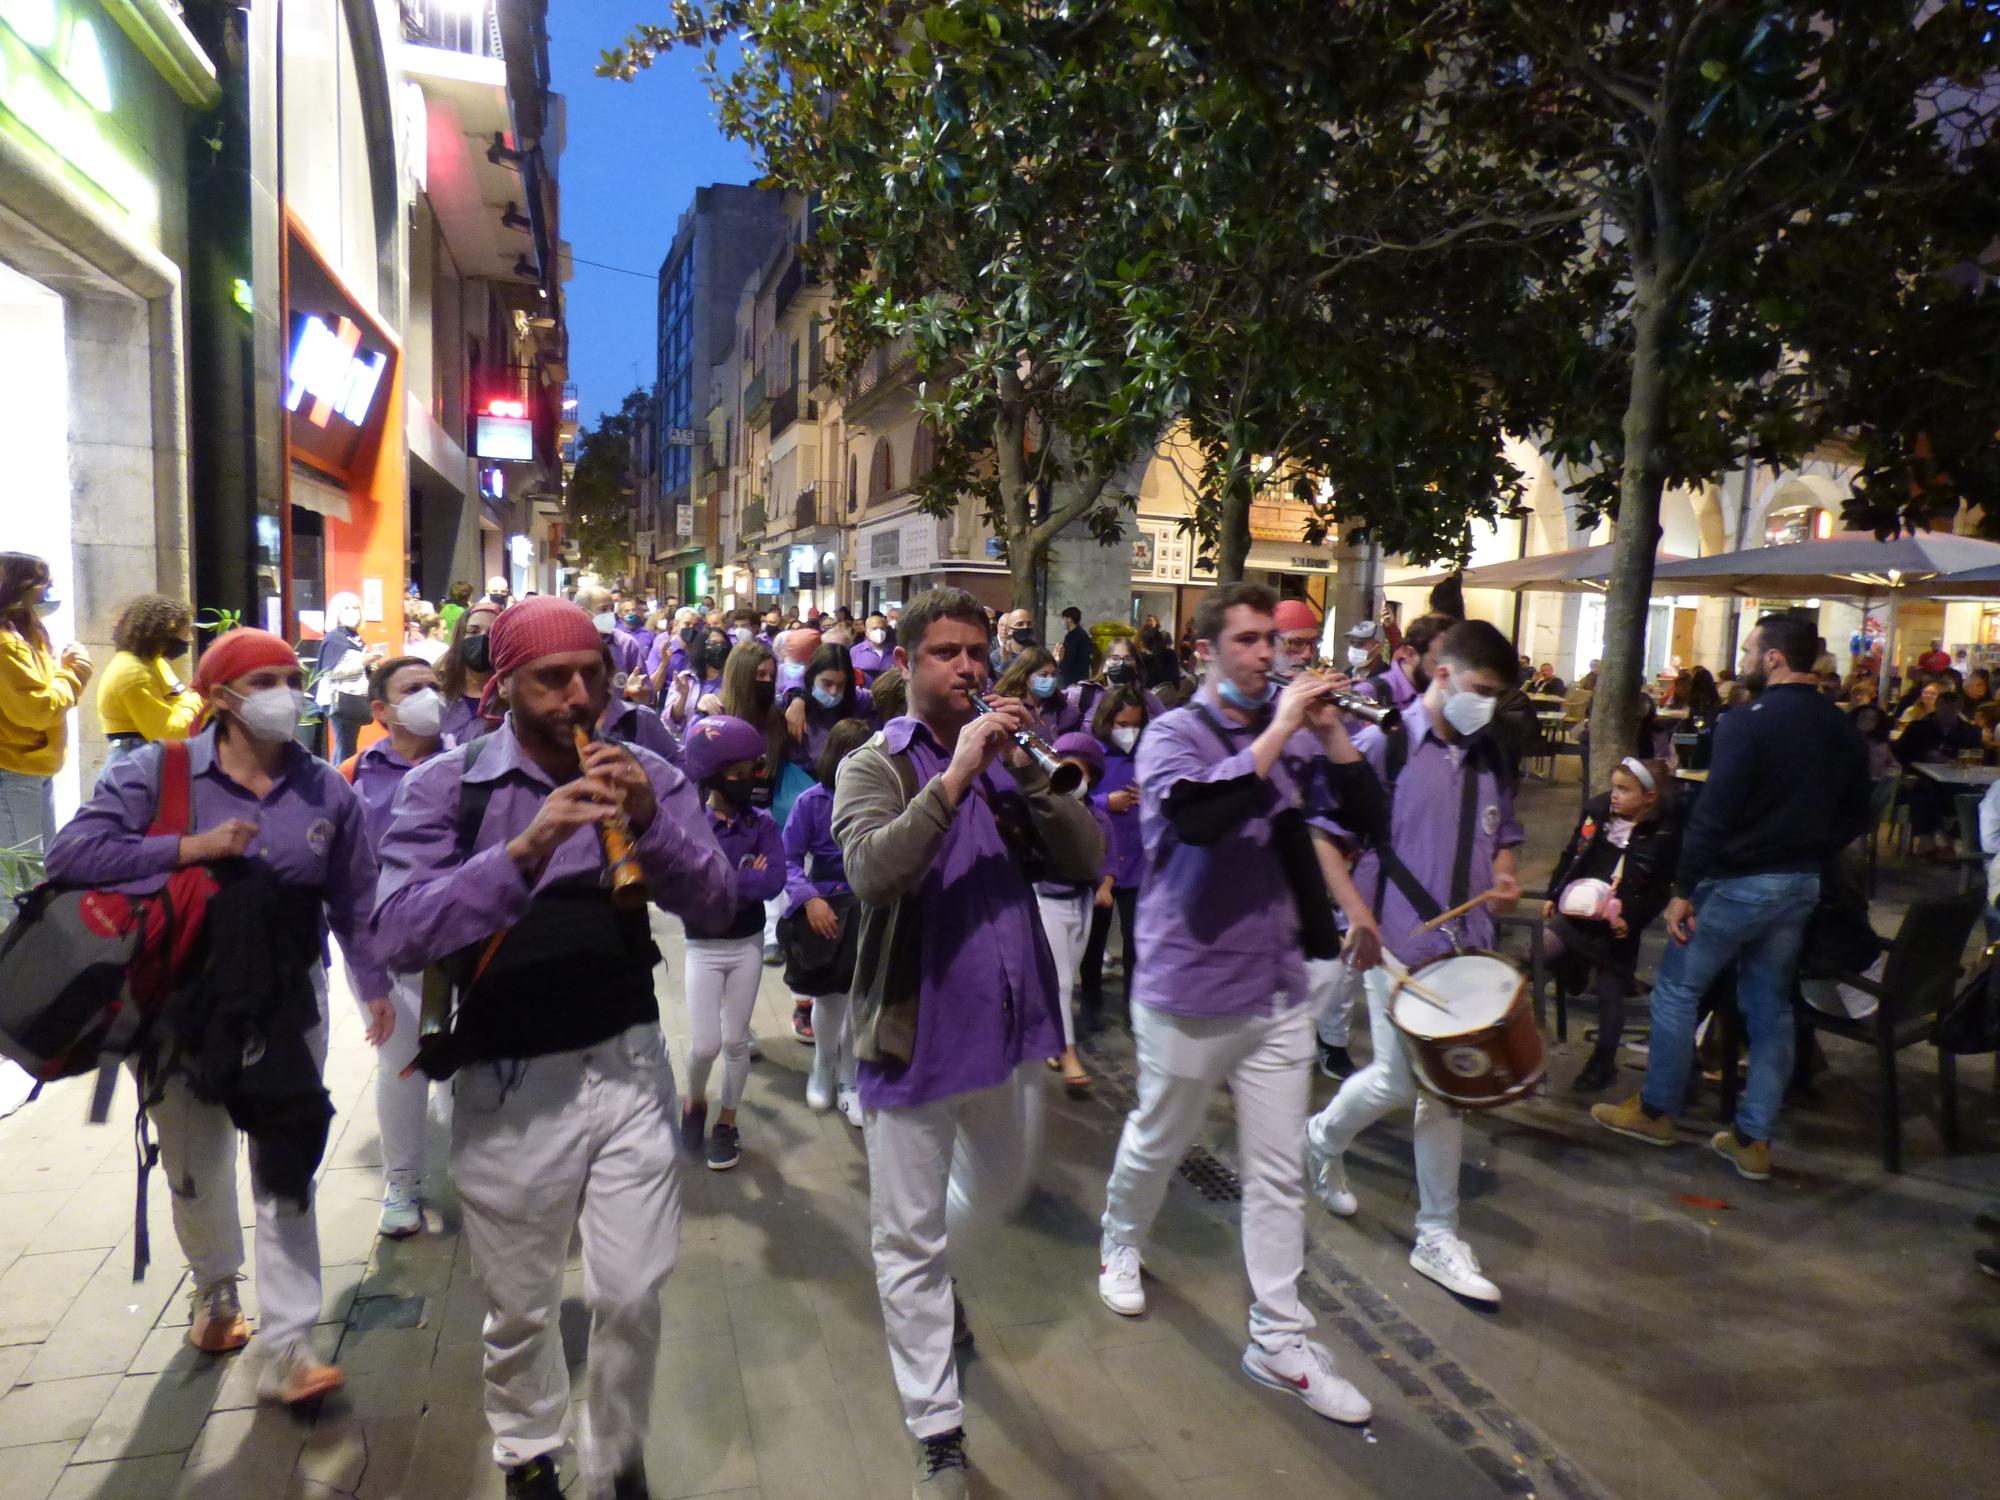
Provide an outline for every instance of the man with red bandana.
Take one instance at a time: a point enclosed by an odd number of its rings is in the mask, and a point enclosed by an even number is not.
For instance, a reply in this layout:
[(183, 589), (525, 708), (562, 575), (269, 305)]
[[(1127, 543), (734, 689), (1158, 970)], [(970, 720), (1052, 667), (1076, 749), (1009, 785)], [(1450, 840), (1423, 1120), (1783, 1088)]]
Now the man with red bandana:
[(558, 1321), (567, 1246), (580, 1226), (586, 1302), (591, 1312), (590, 1383), (578, 1432), (585, 1496), (645, 1500), (643, 1450), (660, 1329), (659, 1290), (677, 1258), (680, 1216), (675, 1091), (651, 976), (657, 959), (644, 910), (619, 910), (605, 883), (601, 825), (622, 814), (653, 902), (691, 922), (727, 920), (734, 883), (686, 778), (643, 746), (595, 742), (579, 757), (574, 727), (599, 723), (610, 693), (605, 651), (592, 619), (571, 602), (536, 596), (502, 613), (490, 633), (493, 674), (481, 711), (506, 710), (498, 730), (469, 746), (428, 760), (407, 776), (379, 852), (382, 869), (375, 920), (386, 962), (400, 973), (440, 964), (455, 982), (453, 1024), (419, 1059), (434, 1077), (453, 1076), (452, 1176), (459, 1190), (475, 1273), (486, 1296), (484, 1402), (509, 1500), (558, 1500), (556, 1462), (569, 1391)]

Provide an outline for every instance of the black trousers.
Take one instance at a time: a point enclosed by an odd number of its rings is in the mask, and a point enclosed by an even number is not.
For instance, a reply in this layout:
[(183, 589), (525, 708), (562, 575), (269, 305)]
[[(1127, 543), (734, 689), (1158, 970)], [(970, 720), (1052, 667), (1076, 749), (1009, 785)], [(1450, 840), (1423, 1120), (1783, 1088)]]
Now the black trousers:
[[(1093, 907), (1090, 930), (1080, 970), (1080, 987), (1086, 1005), (1095, 1010), (1101, 1003), (1103, 960), (1108, 941), (1113, 908)], [(1113, 889), (1114, 907), (1120, 923), (1126, 988), (1129, 995), (1136, 964), (1136, 887)]]

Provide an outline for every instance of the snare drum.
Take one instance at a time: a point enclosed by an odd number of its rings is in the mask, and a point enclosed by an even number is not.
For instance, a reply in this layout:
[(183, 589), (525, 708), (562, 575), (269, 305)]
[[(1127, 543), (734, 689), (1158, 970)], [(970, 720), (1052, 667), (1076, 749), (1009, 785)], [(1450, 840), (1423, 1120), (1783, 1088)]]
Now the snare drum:
[(1498, 954), (1470, 950), (1427, 964), (1406, 976), (1446, 1005), (1419, 994), (1403, 980), (1392, 980), (1389, 1017), (1401, 1037), (1418, 1083), (1436, 1098), (1460, 1108), (1490, 1108), (1511, 1102), (1529, 1093), (1545, 1073), (1545, 1044), (1533, 1015), (1528, 983), (1515, 964)]

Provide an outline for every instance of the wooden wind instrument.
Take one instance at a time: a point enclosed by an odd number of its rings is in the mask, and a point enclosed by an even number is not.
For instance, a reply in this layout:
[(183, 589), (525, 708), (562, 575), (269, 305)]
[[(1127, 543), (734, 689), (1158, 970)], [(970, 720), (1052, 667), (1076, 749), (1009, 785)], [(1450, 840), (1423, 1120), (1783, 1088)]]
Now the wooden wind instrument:
[[(644, 907), (651, 899), (649, 887), (633, 848), (633, 839), (629, 821), (621, 808), (598, 824), (598, 832), (607, 867), (606, 882), (610, 889), (614, 908), (627, 911)], [(580, 760), (595, 737), (581, 723), (573, 726), (576, 747)]]

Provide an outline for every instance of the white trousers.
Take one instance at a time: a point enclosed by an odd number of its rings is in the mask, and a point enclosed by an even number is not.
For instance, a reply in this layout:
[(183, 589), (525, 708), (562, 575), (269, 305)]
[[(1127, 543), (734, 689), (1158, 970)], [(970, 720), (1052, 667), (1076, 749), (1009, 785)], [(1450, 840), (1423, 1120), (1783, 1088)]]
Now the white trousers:
[(415, 1070), (406, 1079), (399, 1074), (416, 1059), (422, 995), (422, 974), (392, 975), (390, 999), (396, 1015), (393, 1035), (377, 1051), (376, 1102), (386, 1191), (396, 1191), (413, 1198), (420, 1196), (424, 1178), (429, 1079)]
[(719, 1108), (736, 1109), (746, 1086), (750, 1064), (750, 1025), (762, 973), (762, 939), (754, 935), (738, 939), (687, 939), (685, 946), (684, 988), (689, 1022), (688, 1099), (706, 1100), (708, 1081), (718, 1054), (724, 1059)]
[(856, 1080), (856, 1062), (853, 1048), (850, 995), (841, 992), (812, 998), (812, 1023), (815, 1041), (811, 1076), (815, 1087), (830, 1095), (838, 1089), (854, 1088)]
[(1008, 1080), (989, 1088), (909, 1108), (867, 1111), (863, 1120), (871, 1189), (871, 1246), (894, 1374), (907, 1428), (919, 1440), (961, 1427), (963, 1414), (952, 1350), (954, 1299), (947, 1261), (947, 1237), (971, 1234), (1014, 1211), (1026, 1195), (1039, 1149), (1045, 1067), (1040, 1059), (1023, 1063)]
[(1072, 1004), (1081, 960), (1087, 945), (1091, 915), (1091, 895), (1086, 892), (1075, 896), (1054, 896), (1038, 893), (1036, 898), (1043, 928), (1053, 955), (1058, 987), (1058, 999), (1065, 1046), (1075, 1046), (1075, 1021)]
[(767, 900), (765, 904), (766, 920), (761, 939), (761, 947), (768, 947), (777, 944), (777, 925), (787, 909), (789, 902), (787, 894), (781, 890), (779, 894)]
[[(176, 1237), (188, 1262), (191, 1281), (199, 1289), (240, 1273), (245, 1257), (237, 1188), (238, 1131), (224, 1107), (197, 1100), (183, 1075), (165, 1079), (162, 1097), (148, 1112), (159, 1145), (161, 1166), (170, 1192)], [(315, 1206), (273, 1197), (258, 1184), (253, 1170), (260, 1342), (277, 1351), (307, 1336), (320, 1317), (322, 1295)], [(312, 970), (321, 1019), (306, 1038), (317, 1068), (323, 1069), (326, 1052), (326, 972), (314, 963)]]
[(1351, 1016), (1355, 1001), (1361, 989), (1360, 976), (1350, 971), (1342, 959), (1308, 960), (1306, 965), (1309, 989), (1309, 1004), (1317, 1017), (1317, 1033), (1319, 1040), (1330, 1046), (1345, 1047), (1349, 1041)]
[(1343, 1155), (1363, 1129), (1397, 1108), (1414, 1103), (1413, 1144), (1420, 1206), (1415, 1221), (1420, 1240), (1442, 1233), (1457, 1234), (1458, 1188), (1464, 1129), (1460, 1112), (1418, 1089), (1403, 1043), (1389, 1017), (1389, 977), (1379, 965), (1362, 976), (1368, 1001), (1373, 1058), (1370, 1064), (1345, 1080), (1335, 1097), (1308, 1125), (1316, 1148)]
[(1227, 1077), (1237, 1119), (1242, 1190), (1241, 1237), (1253, 1301), (1248, 1320), (1251, 1338), (1273, 1354), (1316, 1325), (1297, 1294), (1304, 1263), (1303, 1127), (1308, 1113), (1313, 1055), (1312, 1017), (1304, 1004), (1276, 1013), (1220, 1017), (1182, 1017), (1139, 1003), (1131, 1011), (1140, 1072), (1138, 1105), (1126, 1119), (1109, 1183), (1102, 1229), (1104, 1250), (1115, 1244), (1141, 1249), (1176, 1170), (1200, 1127), (1219, 1084)]
[(498, 1464), (511, 1467), (560, 1448), (569, 1384), (558, 1323), (565, 1263), (572, 1234), (581, 1226), (585, 1299), (591, 1316), (586, 1397), (578, 1434), (587, 1494), (639, 1456), (647, 1424), (662, 1320), (658, 1293), (678, 1258), (681, 1212), (676, 1150), (678, 1118), (673, 1076), (660, 1027), (649, 1021), (589, 1048), (521, 1061), (471, 1064), (455, 1075), (451, 1162), (475, 1275), (488, 1302), (483, 1334), (485, 1407)]

